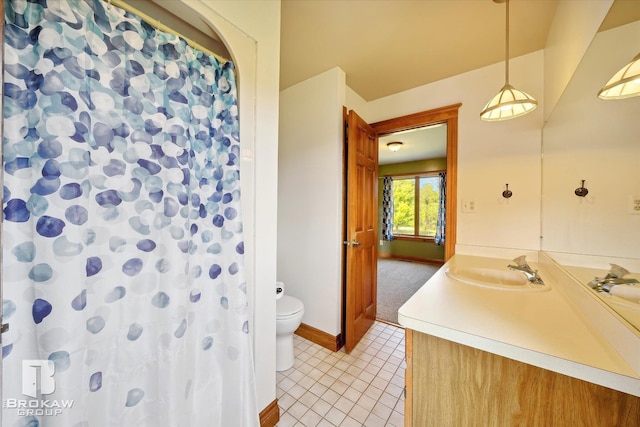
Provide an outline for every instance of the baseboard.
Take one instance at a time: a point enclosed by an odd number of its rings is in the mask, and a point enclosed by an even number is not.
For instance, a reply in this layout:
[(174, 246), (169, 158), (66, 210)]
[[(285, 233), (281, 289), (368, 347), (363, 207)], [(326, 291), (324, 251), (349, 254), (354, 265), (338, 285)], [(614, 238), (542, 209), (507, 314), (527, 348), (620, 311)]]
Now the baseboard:
[(300, 336), (317, 344), (334, 352), (338, 351), (344, 344), (344, 342), (341, 334), (334, 336), (311, 326), (301, 323), (300, 327), (295, 332), (295, 334)]
[(392, 259), (408, 261), (426, 263), (432, 264), (443, 265), (445, 260), (438, 259), (424, 258), (419, 257), (405, 256), (379, 253), (378, 256), (379, 258), (388, 259)]
[(279, 407), (276, 399), (260, 412), (259, 416), (260, 426), (263, 427), (274, 427), (280, 419)]

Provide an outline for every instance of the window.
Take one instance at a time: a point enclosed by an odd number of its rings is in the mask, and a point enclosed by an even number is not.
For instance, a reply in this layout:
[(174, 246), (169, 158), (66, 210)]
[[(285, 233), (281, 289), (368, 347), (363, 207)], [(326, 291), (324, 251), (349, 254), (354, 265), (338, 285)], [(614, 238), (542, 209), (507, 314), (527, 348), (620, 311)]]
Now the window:
[(436, 228), (439, 206), (439, 178), (437, 173), (430, 173), (407, 177), (394, 177), (393, 182), (393, 232), (394, 236), (433, 238), (436, 233)]

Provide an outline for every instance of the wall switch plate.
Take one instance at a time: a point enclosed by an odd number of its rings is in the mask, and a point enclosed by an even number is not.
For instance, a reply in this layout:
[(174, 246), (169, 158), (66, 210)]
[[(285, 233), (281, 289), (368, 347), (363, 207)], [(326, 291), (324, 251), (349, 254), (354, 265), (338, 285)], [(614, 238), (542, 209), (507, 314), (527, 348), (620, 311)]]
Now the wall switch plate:
[(640, 197), (638, 196), (631, 196), (629, 200), (629, 213), (631, 214), (640, 215)]
[(471, 213), (476, 212), (477, 208), (477, 204), (475, 200), (463, 200), (462, 203), (462, 212), (465, 213)]
[(385, 241), (381, 239), (380, 241), (379, 239), (379, 245), (382, 246), (383, 246), (384, 242)]

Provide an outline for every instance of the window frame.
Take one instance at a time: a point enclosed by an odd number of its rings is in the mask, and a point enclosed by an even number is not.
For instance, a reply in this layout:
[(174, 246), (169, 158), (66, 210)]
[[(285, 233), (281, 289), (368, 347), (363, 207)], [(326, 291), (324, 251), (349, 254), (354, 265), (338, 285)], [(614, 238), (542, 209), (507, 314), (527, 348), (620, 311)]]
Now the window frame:
[(427, 242), (435, 242), (435, 236), (427, 236), (419, 234), (419, 229), (420, 223), (419, 219), (420, 207), (420, 193), (419, 182), (420, 178), (431, 178), (435, 177), (438, 178), (440, 173), (447, 171), (445, 170), (435, 170), (433, 171), (426, 171), (411, 173), (391, 174), (389, 175), (394, 181), (399, 180), (406, 180), (410, 178), (414, 178), (414, 234), (399, 234), (393, 233), (394, 240), (420, 241)]

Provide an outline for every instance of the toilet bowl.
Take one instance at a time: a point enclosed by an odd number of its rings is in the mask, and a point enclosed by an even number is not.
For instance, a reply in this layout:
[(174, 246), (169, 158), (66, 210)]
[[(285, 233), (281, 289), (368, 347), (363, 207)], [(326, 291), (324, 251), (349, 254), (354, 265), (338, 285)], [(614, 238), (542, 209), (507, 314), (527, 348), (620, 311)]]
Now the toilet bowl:
[(292, 367), (294, 363), (293, 335), (295, 331), (300, 325), (304, 312), (304, 305), (299, 299), (286, 295), (284, 295), (275, 301), (277, 306), (276, 329), (276, 371), (284, 371)]

